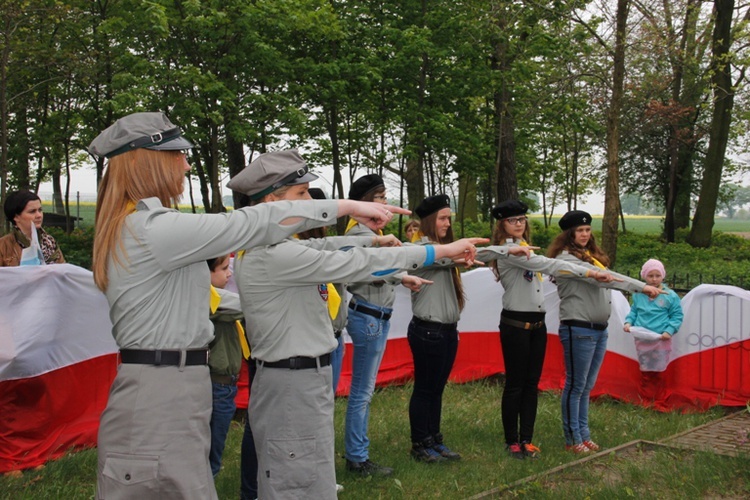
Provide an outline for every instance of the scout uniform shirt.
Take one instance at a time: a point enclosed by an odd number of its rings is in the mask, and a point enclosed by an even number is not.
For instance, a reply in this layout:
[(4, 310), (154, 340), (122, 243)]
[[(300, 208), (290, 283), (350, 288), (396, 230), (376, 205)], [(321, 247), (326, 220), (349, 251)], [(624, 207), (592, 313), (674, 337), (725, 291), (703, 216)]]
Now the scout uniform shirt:
[(478, 249), (477, 259), (483, 262), (488, 262), (502, 257), (506, 257), (497, 267), (501, 283), (506, 293), (503, 294), (503, 309), (508, 311), (545, 313), (544, 302), (543, 279), (542, 273), (558, 277), (562, 275), (581, 277), (585, 277), (589, 269), (572, 263), (537, 255), (532, 253), (528, 259), (525, 255), (516, 256), (507, 254), (507, 248), (512, 247), (517, 247), (520, 245), (509, 238), (504, 246), (489, 246)]
[[(372, 244), (373, 237), (343, 237), (301, 240), (288, 239), (279, 244), (252, 249), (235, 261), (235, 276), (243, 306), (253, 358), (261, 361), (272, 362), (296, 356), (316, 357), (332, 352), (338, 345), (331, 331), (331, 322), (327, 307), (327, 283), (383, 279), (405, 268), (416, 269), (425, 263), (426, 251), (420, 248), (383, 248), (375, 249), (361, 248)], [(357, 246), (345, 251), (334, 251), (352, 243), (357, 240)]]
[[(387, 280), (380, 280), (376, 282), (358, 283), (351, 283), (347, 286), (348, 290), (355, 298), (386, 308), (392, 308), (395, 301), (395, 285), (399, 285), (404, 273), (400, 272), (392, 276)], [(370, 228), (362, 224), (355, 224), (347, 233), (347, 235), (354, 236), (359, 235), (375, 237), (377, 235)]]
[[(445, 258), (435, 261), (432, 265), (409, 273), (427, 280), (433, 281), (433, 284), (422, 286), (418, 292), (411, 291), (412, 307), (413, 315), (422, 320), (447, 324), (457, 323), (461, 317), (452, 279), (453, 274), (459, 272), (451, 259)], [(434, 244), (427, 237), (423, 237), (420, 241), (414, 243), (414, 247)]]
[[(605, 271), (624, 281), (620, 282), (615, 281), (608, 283), (598, 282), (592, 278), (583, 280), (575, 279), (569, 279), (563, 275), (557, 278), (558, 294), (561, 300), (559, 314), (560, 320), (578, 320), (595, 323), (608, 324), (611, 308), (611, 294), (609, 289), (616, 289), (632, 293), (641, 292), (646, 284), (642, 282), (614, 272), (610, 270)], [(567, 251), (563, 251), (555, 258), (594, 270), (603, 270), (593, 265), (579, 259)]]
[[(213, 327), (206, 309), (209, 299), (210, 272), (205, 260), (240, 249), (277, 242), (294, 233), (331, 223), (337, 218), (337, 201), (315, 201), (281, 202), (236, 210), (223, 214), (185, 214), (162, 206), (157, 197), (138, 201), (135, 213), (128, 215), (122, 230), (122, 241), (125, 253), (122, 266), (114, 264), (110, 258), (108, 265), (109, 284), (105, 293), (109, 303), (114, 338), (120, 348), (157, 349), (176, 349), (205, 348), (213, 338)], [(294, 217), (302, 217), (298, 223), (286, 225), (280, 223)]]

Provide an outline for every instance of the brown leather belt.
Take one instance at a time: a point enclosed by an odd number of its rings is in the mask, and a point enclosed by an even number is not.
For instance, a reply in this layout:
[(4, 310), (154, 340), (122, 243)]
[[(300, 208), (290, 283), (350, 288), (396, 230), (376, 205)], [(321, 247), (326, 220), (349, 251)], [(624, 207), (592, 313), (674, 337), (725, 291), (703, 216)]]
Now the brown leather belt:
[(533, 323), (520, 321), (505, 317), (501, 316), (500, 324), (507, 324), (507, 325), (526, 330), (534, 330), (543, 327), (546, 323), (543, 321), (535, 322)]

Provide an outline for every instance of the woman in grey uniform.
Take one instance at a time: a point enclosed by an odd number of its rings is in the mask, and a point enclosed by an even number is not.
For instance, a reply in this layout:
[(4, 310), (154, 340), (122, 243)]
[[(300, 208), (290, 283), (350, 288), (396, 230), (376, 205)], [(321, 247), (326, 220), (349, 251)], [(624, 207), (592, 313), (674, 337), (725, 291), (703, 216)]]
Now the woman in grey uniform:
[[(474, 240), (466, 240), (428, 250), (414, 247), (375, 249), (363, 248), (382, 243), (399, 243), (395, 237), (366, 236), (303, 240), (289, 239), (277, 245), (253, 249), (238, 258), (235, 264), (235, 274), (247, 322), (251, 349), (258, 368), (252, 387), (249, 414), (258, 452), (259, 468), (259, 498), (312, 498), (333, 499), (336, 495), (334, 455), (333, 404), (330, 356), (338, 344), (332, 333), (327, 304), (327, 282), (362, 282), (386, 278), (401, 269), (415, 269), (429, 264), (436, 258), (451, 256), (473, 258), (475, 253)], [(284, 200), (303, 199), (309, 196), (305, 162), (296, 151), (280, 151), (260, 156), (230, 182), (229, 187), (246, 194), (256, 203), (272, 206)]]
[(347, 201), (282, 203), (221, 214), (184, 214), (170, 208), (181, 196), (188, 165), (183, 151), (193, 147), (163, 113), (134, 113), (118, 120), (91, 143), (89, 153), (109, 159), (99, 190), (93, 258), (94, 280), (109, 300), (114, 339), (119, 346), (121, 363), (111, 389), (106, 409), (101, 416), (98, 444), (97, 499), (141, 498), (208, 499), (217, 498), (208, 458), (210, 446), (209, 422), (212, 405), (207, 346), (213, 337), (213, 328), (205, 309), (209, 301), (209, 270), (204, 261), (240, 248), (275, 243), (298, 231), (330, 223), (345, 214), (379, 218), (384, 225), (395, 208)]
[[(415, 291), (427, 282), (418, 277), (402, 272), (383, 280), (349, 284), (348, 289), (352, 296), (350, 303), (347, 331), (352, 339), (353, 352), (351, 386), (347, 404), (344, 439), (347, 470), (366, 476), (373, 475), (387, 476), (393, 472), (392, 468), (380, 465), (370, 460), (368, 429), (370, 403), (373, 395), (377, 376), (386, 346), (395, 299), (395, 287), (400, 283)], [(382, 177), (376, 174), (368, 174), (358, 179), (352, 184), (349, 194), (349, 199), (386, 203), (386, 189)], [(383, 232), (351, 219), (346, 230), (346, 235), (374, 236)]]
[[(656, 288), (639, 281), (617, 273), (611, 273), (620, 280), (607, 283), (601, 283), (589, 280), (575, 280), (563, 275), (558, 276), (557, 282), (560, 301), (560, 320), (559, 337), (563, 348), (566, 371), (566, 380), (562, 395), (562, 420), (567, 449), (575, 453), (586, 453), (600, 450), (599, 446), (591, 438), (588, 420), (589, 396), (595, 384), (606, 350), (608, 335), (607, 329), (611, 308), (610, 287), (631, 293), (641, 292), (653, 298), (661, 292)], [(606, 270), (610, 260), (598, 246), (591, 231), (591, 216), (587, 212), (575, 210), (565, 213), (558, 223), (563, 231), (553, 242), (548, 250), (548, 256), (595, 270)]]
[(583, 279), (588, 278), (606, 282), (614, 279), (611, 274), (554, 259), (532, 254), (529, 258), (513, 257), (497, 260), (498, 256), (504, 255), (509, 247), (528, 246), (530, 241), (530, 229), (527, 218), (528, 205), (518, 200), (508, 200), (493, 208), (491, 214), (497, 220), (492, 237), (492, 246), (478, 250), (477, 260), (489, 263), (496, 278), (504, 288), (502, 310), (500, 318), (500, 338), (505, 369), (505, 382), (501, 407), (506, 446), (511, 457), (519, 459), (539, 457), (540, 449), (532, 443), (538, 400), (538, 384), (542, 373), (547, 341), (542, 273), (555, 276), (563, 275)]
[[(457, 325), (465, 300), (459, 273), (453, 262), (436, 260), (433, 265), (411, 273), (434, 282), (411, 294), (413, 317), (408, 328), (407, 336), (414, 363), (414, 386), (409, 407), (409, 413), (412, 445), (411, 454), (414, 459), (428, 463), (460, 459), (460, 455), (447, 447), (443, 442), (443, 436), (440, 429), (443, 392), (455, 359), (458, 345), (458, 334)], [(442, 194), (425, 198), (415, 210), (421, 221), (417, 244), (426, 247), (453, 241), (450, 201), (447, 195)], [(502, 259), (509, 254), (529, 256), (529, 248), (517, 247), (503, 251)]]

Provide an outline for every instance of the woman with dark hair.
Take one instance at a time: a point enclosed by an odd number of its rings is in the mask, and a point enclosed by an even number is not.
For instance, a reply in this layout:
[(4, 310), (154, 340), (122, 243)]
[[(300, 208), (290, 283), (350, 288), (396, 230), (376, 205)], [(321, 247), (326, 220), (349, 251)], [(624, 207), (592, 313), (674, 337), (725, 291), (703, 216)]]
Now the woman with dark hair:
[[(400, 282), (414, 291), (427, 281), (401, 272), (373, 282), (349, 283), (347, 287), (352, 296), (349, 306), (347, 331), (352, 340), (353, 351), (351, 384), (346, 413), (344, 441), (347, 470), (365, 476), (373, 475), (386, 476), (393, 472), (392, 468), (380, 465), (370, 460), (368, 430), (370, 403), (375, 389), (377, 374), (385, 351), (395, 299), (395, 288)], [(349, 194), (349, 199), (386, 203), (386, 189), (382, 177), (377, 174), (368, 174), (358, 179), (352, 184)], [(375, 227), (352, 220), (347, 226), (346, 234), (350, 236), (374, 236), (384, 234)]]
[(10, 233), (0, 239), (0, 267), (11, 267), (20, 265), (22, 250), (30, 246), (32, 238), (32, 225), (36, 228), (39, 244), (46, 264), (64, 263), (65, 259), (54, 238), (42, 229), (43, 213), (41, 201), (38, 195), (28, 190), (22, 190), (8, 193), (4, 205), (5, 218), (12, 223), (12, 229)]
[[(430, 463), (460, 459), (460, 455), (444, 444), (441, 429), (442, 395), (455, 360), (458, 344), (457, 324), (466, 301), (459, 272), (454, 263), (446, 260), (436, 260), (432, 265), (410, 273), (421, 277), (434, 283), (411, 293), (413, 317), (408, 327), (407, 336), (414, 363), (414, 385), (409, 407), (409, 412), (412, 448), (411, 455), (415, 460)], [(444, 193), (425, 198), (415, 210), (421, 221), (416, 244), (427, 246), (450, 243), (454, 240), (451, 224), (450, 198)], [(529, 248), (517, 247), (507, 250), (506, 254), (529, 255)]]
[(489, 263), (497, 280), (501, 282), (504, 290), (499, 328), (505, 372), (505, 382), (501, 407), (506, 446), (511, 457), (518, 459), (537, 458), (541, 450), (532, 443), (538, 400), (538, 386), (544, 362), (548, 334), (545, 319), (543, 273), (555, 276), (565, 275), (582, 279), (589, 278), (601, 281), (610, 281), (614, 278), (608, 273), (533, 254), (529, 258), (513, 257), (498, 260), (509, 248), (521, 246), (530, 247), (530, 229), (527, 216), (528, 206), (520, 200), (508, 200), (493, 208), (491, 214), (497, 221), (493, 231), (492, 246), (478, 250), (478, 260)]
[[(566, 380), (562, 395), (562, 420), (567, 449), (577, 454), (598, 451), (601, 447), (592, 440), (588, 421), (589, 395), (594, 386), (605, 355), (608, 336), (607, 326), (611, 310), (610, 287), (631, 293), (642, 292), (652, 298), (663, 292), (642, 282), (617, 273), (609, 272), (620, 279), (606, 284), (589, 280), (575, 280), (563, 275), (557, 277), (558, 293), (560, 300), (560, 318), (559, 337), (563, 348), (566, 373)], [(563, 232), (553, 241), (548, 250), (548, 256), (585, 267), (592, 270), (607, 270), (610, 260), (597, 244), (591, 230), (592, 217), (587, 212), (576, 210), (565, 213), (558, 223)]]

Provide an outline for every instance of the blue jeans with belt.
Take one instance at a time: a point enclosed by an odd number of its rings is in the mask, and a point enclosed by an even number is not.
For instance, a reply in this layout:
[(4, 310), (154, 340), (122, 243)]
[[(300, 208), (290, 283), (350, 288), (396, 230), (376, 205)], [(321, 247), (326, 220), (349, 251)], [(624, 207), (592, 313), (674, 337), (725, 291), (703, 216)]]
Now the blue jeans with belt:
[(560, 324), (559, 337), (562, 344), (565, 359), (566, 379), (561, 400), (563, 428), (567, 445), (575, 445), (591, 439), (588, 420), (589, 396), (596, 382), (606, 351), (608, 336), (608, 331)]
[(236, 409), (235, 398), (237, 394), (237, 386), (233, 384), (224, 384), (212, 382), (212, 388), (213, 404), (210, 422), (211, 436), (211, 445), (209, 459), (212, 473), (215, 477), (221, 469), (222, 457), (230, 425)]
[[(348, 316), (347, 330), (352, 340), (353, 347), (351, 388), (349, 394), (345, 424), (345, 454), (347, 459), (354, 462), (363, 462), (369, 458), (369, 447), (368, 428), (370, 404), (375, 387), (376, 378), (384, 353), (390, 326), (390, 322), (350, 308)], [(379, 306), (359, 299), (356, 303), (390, 315), (392, 309)]]
[(409, 325), (407, 337), (412, 353), (414, 365), (414, 386), (409, 408), (412, 443), (421, 442), (428, 437), (435, 437), (440, 431), (442, 396), (455, 360), (458, 344), (458, 332), (455, 323), (447, 324), (424, 322), (414, 317)]

